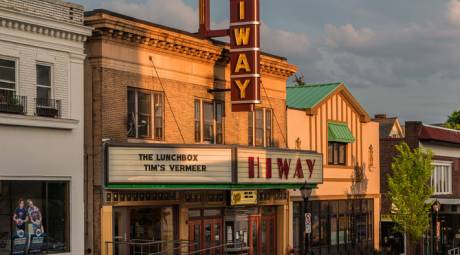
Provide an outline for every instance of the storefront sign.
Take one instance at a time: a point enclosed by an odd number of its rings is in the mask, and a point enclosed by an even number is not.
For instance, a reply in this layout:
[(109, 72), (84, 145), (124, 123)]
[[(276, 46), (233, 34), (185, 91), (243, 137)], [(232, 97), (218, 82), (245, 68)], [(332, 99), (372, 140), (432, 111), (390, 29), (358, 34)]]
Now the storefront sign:
[(311, 229), (311, 213), (305, 213), (305, 234), (310, 234), (312, 232)]
[(315, 184), (323, 182), (322, 159), (321, 154), (303, 152), (297, 151), (279, 150), (251, 149), (238, 149), (238, 183), (297, 183), (301, 184), (304, 183)]
[(237, 205), (246, 205), (257, 204), (257, 191), (255, 190), (244, 190), (242, 191), (231, 191), (231, 204), (232, 206)]
[(259, 0), (230, 0), (230, 47), (231, 89), (232, 111), (253, 111), (254, 105), (260, 103), (260, 28), (259, 5)]
[(108, 182), (113, 183), (229, 183), (232, 179), (231, 166), (232, 148), (215, 148), (211, 147), (207, 148), (197, 147), (190, 148), (185, 146), (181, 147), (176, 146), (154, 147), (115, 147), (109, 146), (107, 152)]

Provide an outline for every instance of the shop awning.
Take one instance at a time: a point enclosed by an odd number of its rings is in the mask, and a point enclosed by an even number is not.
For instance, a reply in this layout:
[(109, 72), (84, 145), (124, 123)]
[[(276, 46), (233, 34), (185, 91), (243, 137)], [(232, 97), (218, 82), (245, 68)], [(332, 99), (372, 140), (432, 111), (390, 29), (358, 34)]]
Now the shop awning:
[(328, 125), (328, 141), (331, 142), (351, 143), (355, 141), (355, 139), (353, 135), (348, 127), (345, 123), (329, 122)]

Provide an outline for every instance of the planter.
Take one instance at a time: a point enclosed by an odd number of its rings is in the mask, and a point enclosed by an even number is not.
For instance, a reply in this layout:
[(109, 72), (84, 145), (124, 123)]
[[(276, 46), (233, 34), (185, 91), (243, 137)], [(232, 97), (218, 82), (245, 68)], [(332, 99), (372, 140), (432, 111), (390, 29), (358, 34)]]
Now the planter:
[(53, 117), (51, 118), (57, 117), (59, 112), (58, 109), (53, 108), (37, 107), (36, 110), (36, 112), (38, 116), (47, 117)]

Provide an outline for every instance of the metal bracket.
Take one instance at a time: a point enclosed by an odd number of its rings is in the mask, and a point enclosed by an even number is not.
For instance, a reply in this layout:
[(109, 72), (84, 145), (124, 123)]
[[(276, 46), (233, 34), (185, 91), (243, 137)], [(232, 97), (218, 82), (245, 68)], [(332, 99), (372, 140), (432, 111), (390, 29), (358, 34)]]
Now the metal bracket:
[(230, 89), (221, 89), (218, 88), (214, 89), (208, 89), (207, 92), (210, 93), (216, 93), (225, 92), (229, 92), (232, 90)]

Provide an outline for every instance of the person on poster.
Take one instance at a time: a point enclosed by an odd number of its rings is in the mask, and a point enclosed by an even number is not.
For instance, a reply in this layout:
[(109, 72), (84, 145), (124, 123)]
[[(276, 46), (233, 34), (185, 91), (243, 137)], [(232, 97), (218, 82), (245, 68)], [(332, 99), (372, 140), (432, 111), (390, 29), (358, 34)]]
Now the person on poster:
[(37, 234), (37, 230), (39, 230), (39, 233), (44, 233), (44, 229), (42, 223), (42, 215), (39, 208), (38, 207), (34, 205), (32, 200), (28, 199), (27, 201), (28, 207), (27, 211), (28, 213), (29, 220), (32, 224), (33, 234)]
[(25, 229), (25, 224), (28, 219), (28, 213), (25, 207), (25, 203), (24, 199), (20, 199), (19, 198), (17, 207), (15, 210), (13, 216), (13, 221), (15, 222), (16, 226), (16, 233), (20, 232), (24, 233)]

